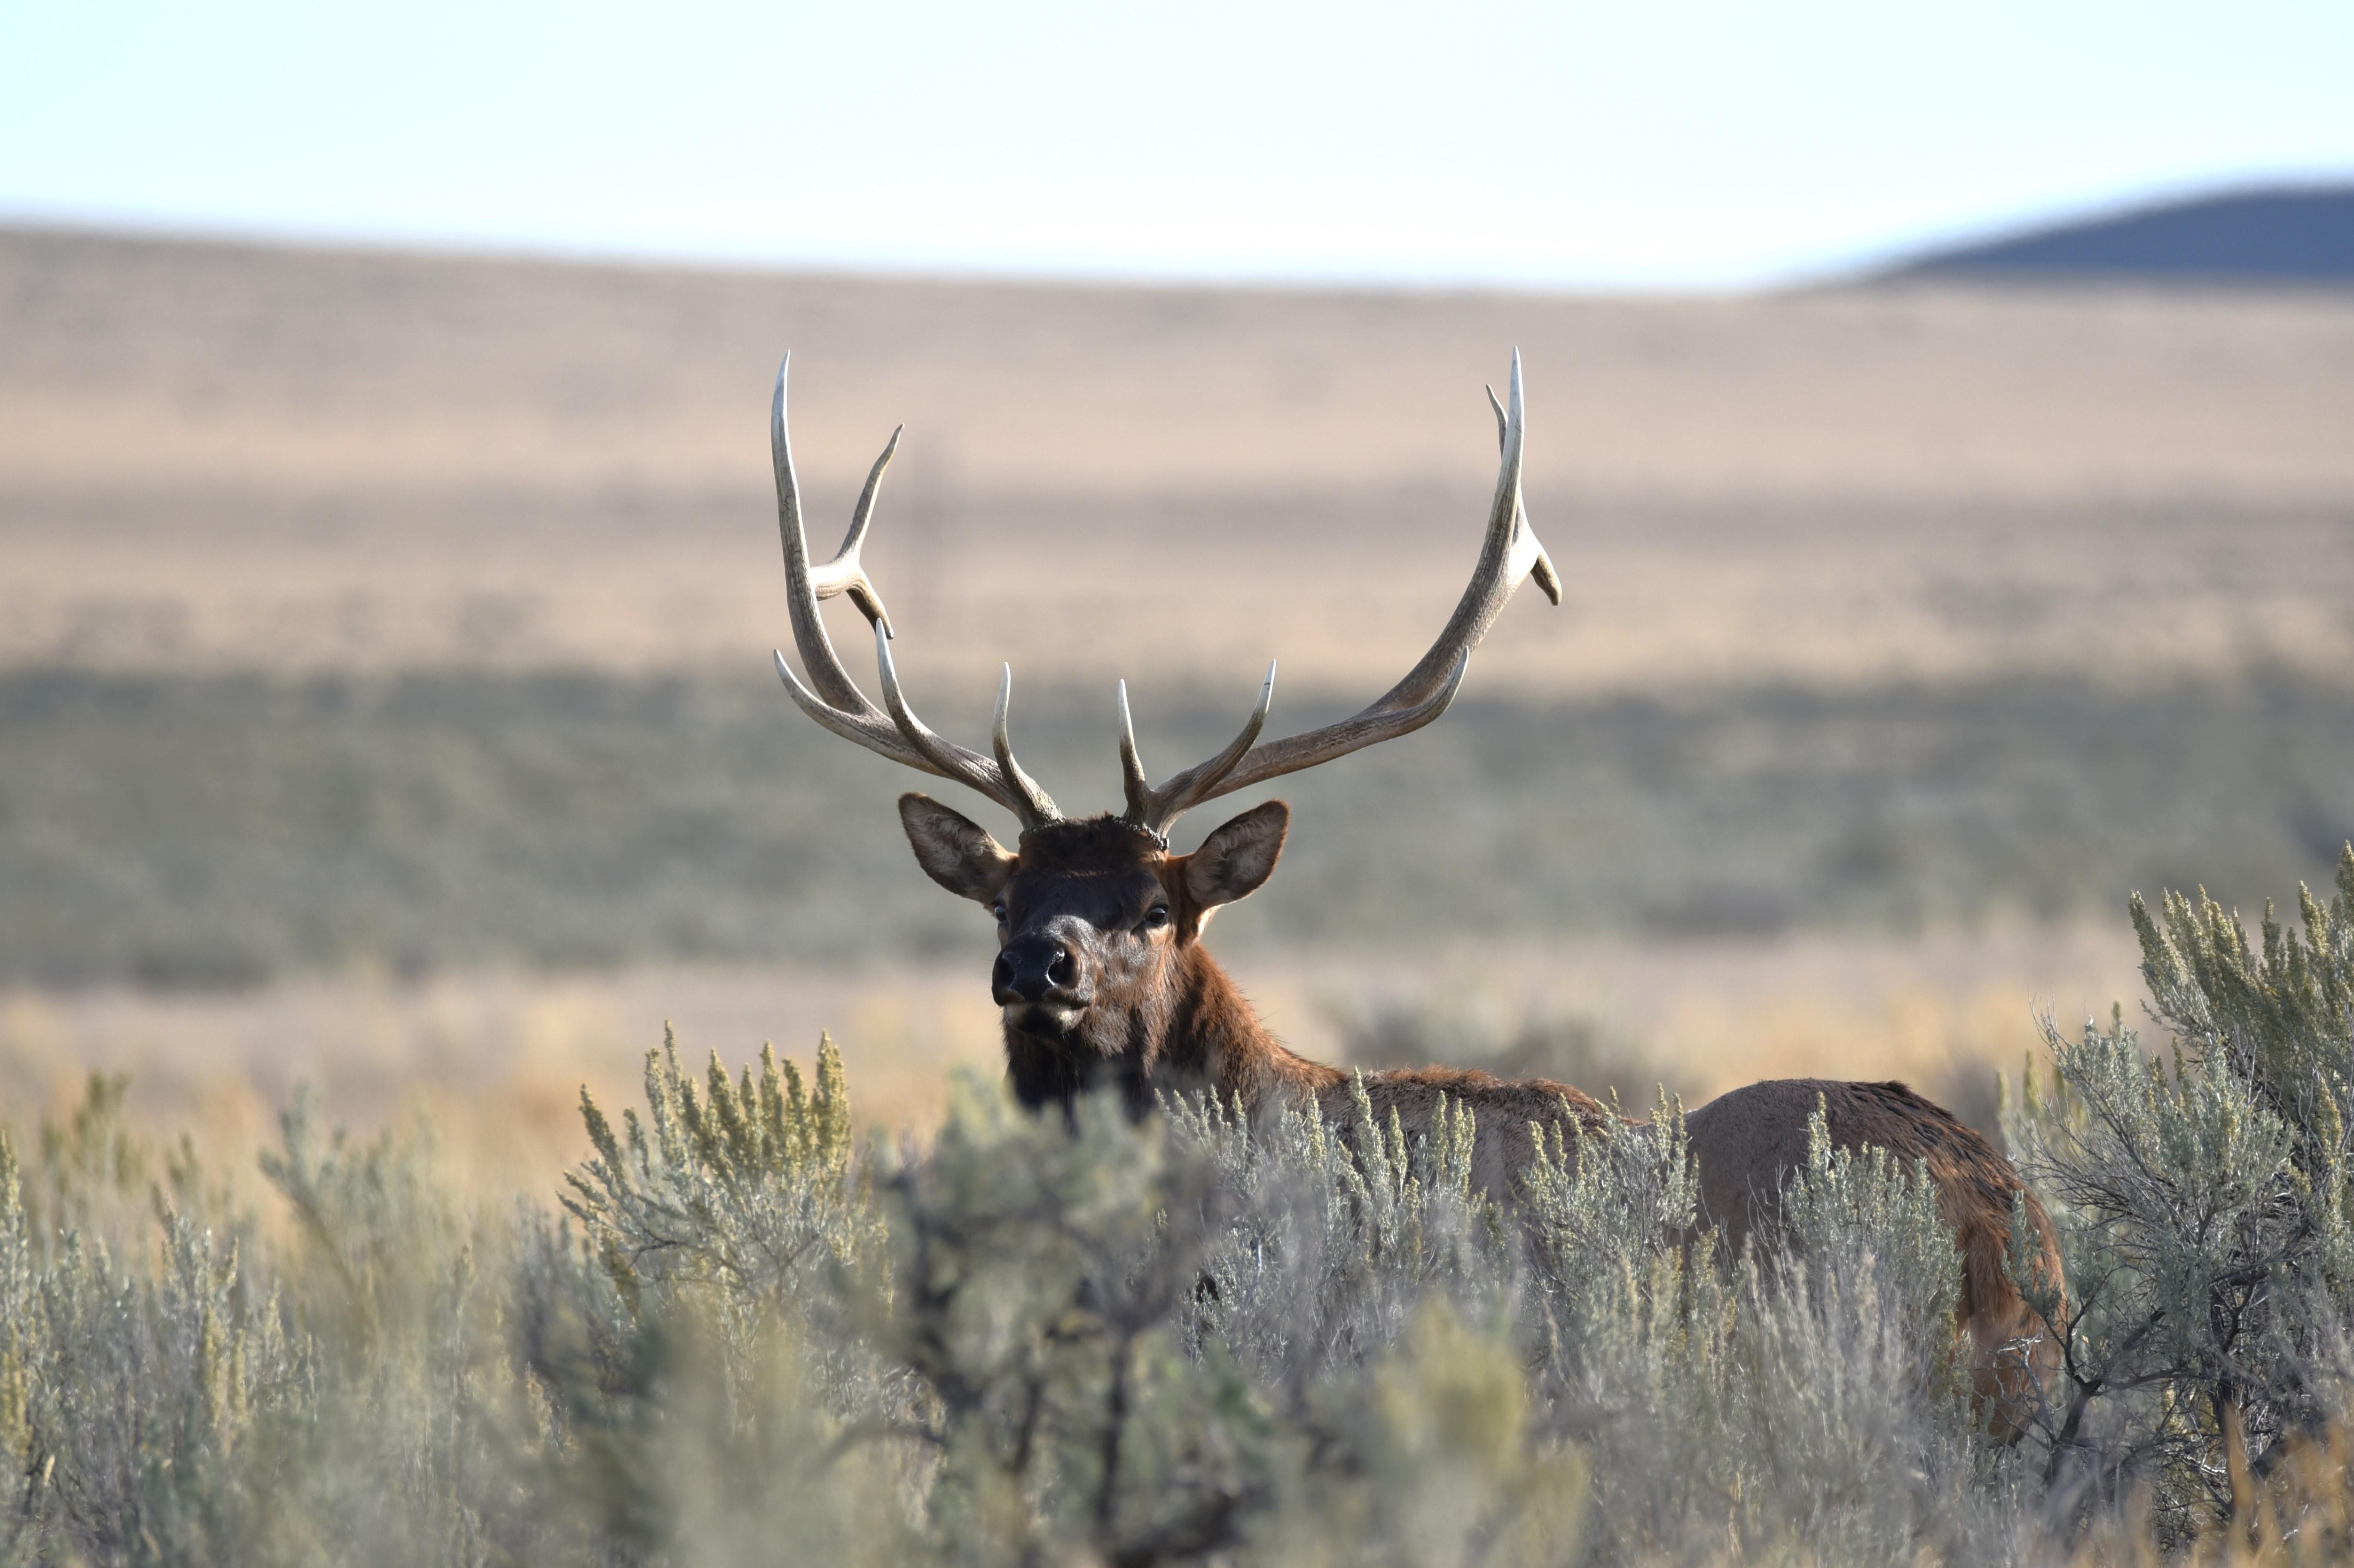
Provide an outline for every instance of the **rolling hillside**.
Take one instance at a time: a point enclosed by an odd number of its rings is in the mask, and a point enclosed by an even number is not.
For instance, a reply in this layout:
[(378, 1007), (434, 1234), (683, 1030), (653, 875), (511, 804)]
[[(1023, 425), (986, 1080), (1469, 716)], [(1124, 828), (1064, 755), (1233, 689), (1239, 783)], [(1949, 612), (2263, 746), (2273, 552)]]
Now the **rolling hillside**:
[(1931, 252), (1895, 270), (1896, 277), (1962, 279), (2073, 279), (2094, 281), (2157, 281), (2241, 285), (2300, 284), (2354, 286), (2354, 185), (2227, 192), (2031, 228), (2019, 233)]

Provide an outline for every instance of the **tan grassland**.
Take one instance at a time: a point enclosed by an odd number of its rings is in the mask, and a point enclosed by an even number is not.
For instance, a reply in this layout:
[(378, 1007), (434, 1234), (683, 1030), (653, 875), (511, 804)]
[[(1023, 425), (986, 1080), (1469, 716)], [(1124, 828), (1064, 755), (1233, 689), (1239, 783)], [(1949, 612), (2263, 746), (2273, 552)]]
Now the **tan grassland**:
[(1519, 345), (1529, 366), (1532, 512), (1571, 584), (1564, 612), (1516, 608), (1481, 658), (1485, 689), (1589, 690), (1765, 677), (1834, 682), (2066, 667), (2120, 680), (2274, 664), (2338, 673), (2354, 664), (2354, 295), (1895, 289), (1699, 300), (1112, 289), (660, 270), (242, 248), (0, 230), (0, 661), (285, 668), (428, 663), (652, 667), (758, 662), (781, 625), (763, 425), (776, 355), (794, 349), (798, 448), (818, 518), (837, 519), (886, 433), (909, 426), (874, 550), (886, 592), (908, 617), (911, 680), (984, 683), (999, 660), (1089, 682), (1143, 668), (1246, 685), (1268, 655), (1305, 685), (1355, 688), (1416, 653), (1465, 573), (1493, 470), (1493, 433), (1479, 394)]
[[(1528, 366), (1531, 513), (1570, 587), (1563, 610), (1516, 601), (1474, 670), (1481, 691), (1542, 695), (1788, 683), (1827, 686), (2061, 673), (2127, 686), (2280, 669), (2337, 682), (2354, 669), (2354, 294), (1890, 288), (1718, 300), (1126, 289), (652, 270), (291, 249), (0, 228), (0, 667), (304, 671), (760, 668), (784, 630), (764, 419), (777, 355), (792, 348), (797, 446), (824, 548), (882, 439), (908, 425), (872, 550), (917, 691), (983, 692), (1002, 658), (1059, 681), (1214, 681), (1244, 694), (1270, 654), (1283, 659), (1287, 693), (1378, 690), (1420, 652), (1467, 575), (1493, 474), (1494, 430), (1479, 391), (1520, 348)], [(843, 1039), (860, 1112), (877, 1127), (924, 1122), (950, 1065), (987, 1065), (995, 1047), (978, 962), (847, 975), (655, 967), (561, 977), (457, 971), (415, 982), (329, 975), (220, 996), (106, 990), (0, 993), (0, 1084), (16, 1121), (63, 1102), (88, 1069), (131, 1071), (139, 1113), (248, 1151), (299, 1080), (356, 1125), (429, 1109), (463, 1167), (489, 1184), (539, 1187), (577, 1150), (577, 1087), (626, 1099), (642, 1054), (674, 1018), (686, 1050), (743, 1059), (766, 1037), (804, 1061), (822, 1027)], [(2039, 999), (2069, 1020), (2139, 994), (2122, 925), (1592, 945), (1569, 951), (1334, 955), (1235, 967), (1295, 1044), (1333, 1054), (1337, 1018), (1369, 996), (1585, 1018), (1693, 1095), (1775, 1072), (1900, 1076), (1967, 1098), (2031, 1044)]]
[[(807, 1069), (822, 1029), (843, 1044), (858, 1120), (875, 1129), (932, 1126), (955, 1068), (994, 1074), (999, 1052), (982, 959), (972, 963), (854, 975), (669, 967), (560, 977), (463, 972), (411, 984), (349, 977), (292, 981), (236, 994), (0, 991), (0, 1098), (19, 1120), (68, 1108), (90, 1070), (130, 1074), (133, 1118), (168, 1138), (195, 1128), (213, 1165), (237, 1171), (273, 1138), (276, 1115), (302, 1085), (334, 1120), (364, 1129), (429, 1118), (458, 1174), (483, 1190), (542, 1192), (581, 1153), (578, 1094), (585, 1084), (609, 1107), (636, 1104), (644, 1054), (672, 1024), (687, 1064), (700, 1069), (713, 1051), (738, 1068), (768, 1040)], [(2066, 927), (1917, 938), (1801, 937), (1768, 942), (1599, 943), (1565, 952), (1341, 955), (1306, 962), (1236, 963), (1237, 976), (1289, 1043), (1326, 1060), (1347, 1060), (1338, 1024), (1370, 1001), (1462, 1009), (1503, 1031), (1527, 1017), (1582, 1020), (1638, 1058), (1594, 1086), (1647, 1112), (1662, 1077), (1694, 1107), (1722, 1089), (1767, 1075), (1901, 1076), (1990, 1126), (1996, 1070), (2016, 1073), (2045, 1010), (2068, 1027), (2139, 992), (2131, 945), (2115, 928)]]

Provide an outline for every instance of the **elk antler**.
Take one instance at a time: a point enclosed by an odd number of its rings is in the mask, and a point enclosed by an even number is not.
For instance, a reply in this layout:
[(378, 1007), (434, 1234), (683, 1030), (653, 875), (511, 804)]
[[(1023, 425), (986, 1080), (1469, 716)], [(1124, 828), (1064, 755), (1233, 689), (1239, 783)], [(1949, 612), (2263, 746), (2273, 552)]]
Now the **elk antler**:
[(1525, 517), (1522, 492), (1524, 416), (1520, 356), (1515, 350), (1509, 386), (1509, 409), (1488, 392), (1500, 429), (1500, 466), (1485, 541), (1470, 581), (1437, 640), (1399, 683), (1355, 715), (1327, 726), (1263, 745), (1253, 745), (1268, 714), (1275, 668), (1271, 662), (1256, 706), (1236, 739), (1214, 758), (1172, 776), (1157, 788), (1149, 785), (1136, 749), (1124, 682), (1120, 685), (1121, 757), (1127, 807), (1121, 821), (1165, 842), (1168, 828), (1185, 810), (1208, 800), (1324, 762), (1416, 730), (1440, 716), (1465, 678), (1469, 658), (1525, 576), (1533, 577), (1553, 604), (1561, 603), (1561, 580)]
[[(1055, 802), (1014, 760), (1009, 736), (1010, 664), (1002, 673), (992, 733), (993, 760), (938, 736), (917, 718), (904, 697), (889, 647), (894, 632), (886, 609), (859, 560), (882, 479), (899, 441), (896, 429), (870, 471), (843, 545), (833, 559), (821, 567), (810, 562), (785, 416), (789, 354), (779, 371), (771, 408), (772, 454), (793, 638), (811, 683), (805, 687), (779, 651), (775, 652), (775, 667), (799, 707), (828, 729), (896, 762), (970, 786), (1013, 813), (1027, 831), (1060, 819)], [(833, 649), (818, 609), (822, 599), (846, 594), (873, 625), (887, 717), (858, 689)]]

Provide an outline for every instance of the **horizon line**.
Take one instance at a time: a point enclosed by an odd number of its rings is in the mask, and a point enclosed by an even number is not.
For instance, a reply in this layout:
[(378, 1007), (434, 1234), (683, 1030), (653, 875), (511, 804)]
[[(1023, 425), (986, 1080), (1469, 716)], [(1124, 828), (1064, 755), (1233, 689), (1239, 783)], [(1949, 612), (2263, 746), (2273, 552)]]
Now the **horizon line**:
[(2334, 175), (2304, 172), (2168, 183), (2102, 200), (2041, 207), (2009, 220), (1955, 227), (1772, 270), (1746, 281), (1697, 281), (1554, 277), (1522, 270), (1487, 273), (1381, 265), (1268, 265), (958, 260), (876, 253), (790, 256), (750, 248), (701, 247), (391, 230), (357, 225), (286, 223), (10, 203), (0, 197), (0, 231), (90, 236), (154, 243), (749, 276), (802, 276), (971, 286), (1434, 295), (1558, 295), (1705, 299), (1797, 293), (1905, 281), (1904, 274), (1943, 255), (2223, 198), (2354, 192), (2354, 169)]

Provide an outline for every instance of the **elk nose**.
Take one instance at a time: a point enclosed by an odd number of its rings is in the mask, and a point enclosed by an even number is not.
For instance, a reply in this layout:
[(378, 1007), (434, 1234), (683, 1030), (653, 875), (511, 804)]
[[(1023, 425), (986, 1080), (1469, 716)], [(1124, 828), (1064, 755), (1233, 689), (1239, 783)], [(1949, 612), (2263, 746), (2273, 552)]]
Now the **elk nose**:
[(1038, 1001), (1055, 991), (1070, 990), (1076, 978), (1076, 964), (1068, 949), (1062, 943), (1041, 938), (1018, 941), (1002, 951), (992, 970), (992, 997), (1002, 1005)]

